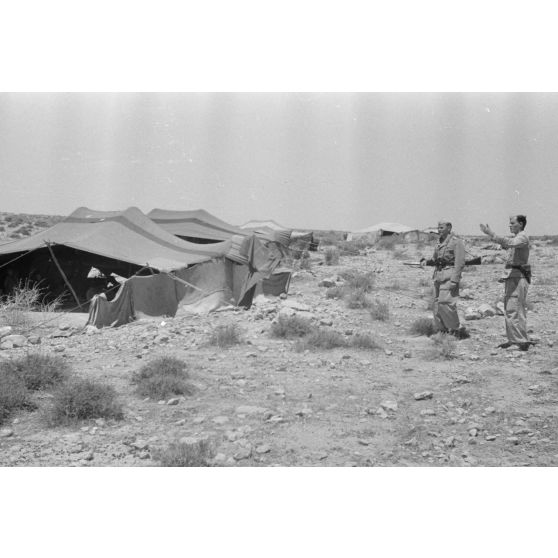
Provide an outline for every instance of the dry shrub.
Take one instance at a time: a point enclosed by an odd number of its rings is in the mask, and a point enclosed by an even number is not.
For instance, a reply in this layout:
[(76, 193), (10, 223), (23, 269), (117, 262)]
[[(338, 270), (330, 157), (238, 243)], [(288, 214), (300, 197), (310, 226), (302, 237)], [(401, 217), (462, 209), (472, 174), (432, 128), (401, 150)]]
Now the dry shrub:
[(366, 349), (370, 350), (381, 349), (382, 347), (375, 337), (370, 334), (366, 333), (356, 333), (351, 339), (350, 346), (360, 349)]
[(382, 237), (375, 244), (376, 248), (387, 250), (394, 250), (397, 244), (399, 244), (401, 240), (398, 235), (393, 235)]
[(153, 360), (145, 365), (137, 372), (132, 376), (132, 381), (136, 386), (136, 390), (139, 395), (156, 399), (165, 399), (172, 395), (192, 395), (194, 391), (193, 387), (188, 381), (189, 375), (186, 369), (186, 363), (179, 359), (172, 357), (161, 357)]
[(57, 309), (61, 305), (63, 297), (61, 296), (50, 302), (46, 302), (44, 290), (37, 284), (27, 280), (18, 285), (11, 294), (0, 297), (0, 325), (8, 325), (13, 327), (15, 331), (21, 331), (30, 328), (32, 325), (27, 313), (32, 312), (51, 312)]
[(350, 289), (346, 294), (345, 298), (346, 302), (348, 308), (353, 309), (357, 309), (370, 308), (372, 302), (363, 289)]
[(389, 303), (378, 300), (374, 300), (371, 304), (370, 309), (370, 315), (373, 320), (384, 321), (388, 321), (390, 317)]
[(326, 298), (329, 299), (340, 299), (344, 297), (345, 293), (345, 288), (341, 286), (335, 286), (328, 288), (326, 291)]
[(213, 457), (214, 453), (209, 440), (202, 439), (195, 443), (173, 442), (166, 448), (153, 451), (153, 458), (161, 463), (162, 467), (205, 467), (210, 466), (210, 462)]
[(240, 327), (235, 323), (229, 323), (216, 326), (210, 335), (209, 344), (222, 348), (231, 346), (242, 343), (242, 333)]
[(5, 364), (6, 367), (10, 367), (14, 374), (18, 375), (23, 381), (26, 388), (30, 390), (39, 390), (59, 385), (65, 381), (69, 376), (70, 372), (70, 368), (67, 362), (62, 357), (39, 353), (29, 353), (26, 355), (12, 360)]
[(433, 336), (436, 332), (433, 320), (429, 318), (419, 318), (412, 323), (410, 327), (410, 332), (418, 335), (429, 336), (427, 337)]
[(347, 288), (354, 289), (359, 289), (365, 292), (372, 292), (375, 282), (375, 276), (374, 272), (368, 272), (364, 273), (349, 269), (342, 271), (339, 275), (345, 280)]
[(312, 332), (302, 340), (297, 341), (295, 348), (298, 352), (308, 349), (330, 349), (342, 347), (346, 347), (348, 344), (344, 336), (336, 331), (329, 329), (318, 328)]
[(291, 316), (279, 315), (277, 321), (272, 324), (270, 333), (272, 337), (283, 338), (288, 338), (301, 337), (311, 332), (311, 324), (308, 319), (295, 315)]
[(102, 418), (119, 420), (123, 418), (122, 405), (118, 402), (115, 390), (111, 386), (87, 379), (73, 378), (61, 386), (54, 395), (53, 406), (46, 415), (47, 422), (51, 425), (67, 424), (86, 419), (93, 419)]
[(327, 246), (324, 251), (324, 256), (326, 265), (339, 265), (340, 256), (339, 249), (335, 246)]
[(0, 424), (10, 416), (15, 410), (26, 408), (34, 408), (29, 398), (29, 393), (25, 385), (23, 378), (14, 372), (12, 368), (4, 365), (6, 363), (2, 363), (0, 370)]
[(449, 360), (457, 357), (455, 351), (457, 342), (454, 336), (440, 332), (430, 337), (433, 344), (427, 351), (427, 358), (434, 360)]

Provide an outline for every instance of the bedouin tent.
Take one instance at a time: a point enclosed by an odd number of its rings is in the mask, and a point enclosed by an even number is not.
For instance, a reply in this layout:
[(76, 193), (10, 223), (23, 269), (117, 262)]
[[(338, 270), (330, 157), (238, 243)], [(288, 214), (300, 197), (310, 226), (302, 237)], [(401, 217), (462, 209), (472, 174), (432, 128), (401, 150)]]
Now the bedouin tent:
[(347, 240), (353, 240), (365, 237), (373, 239), (377, 239), (381, 237), (394, 235), (408, 232), (413, 230), (413, 228), (402, 224), (396, 223), (384, 222), (351, 232), (347, 235)]
[[(272, 273), (281, 260), (271, 253), (256, 236), (234, 236), (226, 241), (205, 245), (186, 242), (165, 231), (136, 208), (130, 208), (124, 211), (101, 212), (81, 207), (63, 221), (33, 236), (0, 245), (0, 265), (9, 265), (21, 280), (38, 281), (54, 295), (60, 294), (68, 286), (77, 300), (83, 300), (87, 287), (87, 275), (92, 266), (107, 274), (114, 273), (126, 278), (134, 277), (134, 281), (120, 289), (116, 297), (121, 302), (128, 297), (132, 309), (143, 307), (147, 315), (163, 315), (156, 301), (165, 298), (152, 296), (155, 289), (134, 287), (139, 280), (143, 286), (151, 281), (160, 285), (164, 279), (149, 277), (135, 277), (139, 273), (148, 269), (150, 273), (165, 273), (173, 282), (180, 282), (178, 275), (200, 264), (214, 262), (220, 269), (220, 291), (209, 285), (206, 274), (197, 274), (198, 286), (183, 278), (181, 284), (196, 293), (183, 292), (185, 303), (196, 303), (213, 296), (213, 306), (226, 303), (249, 305), (257, 282)], [(110, 302), (105, 299), (97, 305), (105, 310), (97, 312), (92, 304), (89, 322), (98, 326), (125, 323), (135, 318), (134, 310), (125, 316), (120, 311), (117, 319), (111, 320)]]

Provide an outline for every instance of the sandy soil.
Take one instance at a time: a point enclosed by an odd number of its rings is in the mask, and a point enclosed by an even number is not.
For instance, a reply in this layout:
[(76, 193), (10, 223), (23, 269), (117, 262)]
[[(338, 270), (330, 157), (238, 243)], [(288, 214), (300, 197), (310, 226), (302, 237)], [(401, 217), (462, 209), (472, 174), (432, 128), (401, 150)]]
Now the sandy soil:
[[(426, 299), (428, 272), (403, 265), (402, 259), (413, 260), (419, 255), (411, 245), (405, 253), (377, 250), (361, 256), (343, 256), (338, 266), (325, 266), (322, 253), (313, 254), (311, 270), (296, 272), (288, 299), (309, 305), (317, 327), (321, 321), (348, 337), (358, 332), (375, 333), (383, 348), (379, 350), (340, 349), (295, 353), (293, 341), (272, 339), (269, 333), (271, 322), (284, 301), (271, 298), (247, 310), (230, 310), (203, 316), (190, 316), (144, 321), (92, 334), (82, 330), (86, 315), (37, 316), (51, 321), (34, 331), (41, 336), (40, 350), (65, 356), (77, 375), (101, 380), (114, 386), (126, 409), (123, 421), (88, 421), (72, 427), (48, 428), (43, 423), (41, 408), (48, 404), (50, 393), (37, 393), (38, 411), (19, 413), (0, 427), (12, 431), (10, 436), (0, 438), (0, 466), (157, 466), (153, 451), (186, 436), (210, 438), (220, 465), (233, 466), (546, 466), (558, 464), (558, 419), (555, 412), (558, 399), (558, 375), (555, 266), (557, 254), (551, 246), (539, 246), (533, 251), (534, 279), (530, 292), (529, 326), (539, 343), (528, 353), (494, 348), (504, 340), (504, 317), (497, 316), (466, 322), (472, 337), (458, 342), (454, 359), (432, 358), (432, 340), (410, 334), (409, 327), (418, 317), (429, 316)], [(194, 396), (182, 398), (174, 405), (137, 397), (130, 376), (151, 358), (169, 354), (186, 360), (195, 388)], [(376, 285), (371, 297), (389, 301), (391, 316), (388, 322), (373, 321), (368, 310), (350, 310), (342, 300), (327, 299), (319, 282), (348, 269), (376, 272)], [(462, 288), (469, 298), (460, 300), (460, 310), (494, 302), (502, 290), (497, 281), (502, 265), (486, 264), (466, 271)], [(209, 334), (216, 325), (236, 321), (245, 332), (245, 342), (226, 350), (206, 345)], [(22, 354), (27, 348), (0, 351), (3, 359)], [(49, 337), (68, 324), (71, 337)], [(431, 391), (431, 398), (416, 400), (415, 394)]]

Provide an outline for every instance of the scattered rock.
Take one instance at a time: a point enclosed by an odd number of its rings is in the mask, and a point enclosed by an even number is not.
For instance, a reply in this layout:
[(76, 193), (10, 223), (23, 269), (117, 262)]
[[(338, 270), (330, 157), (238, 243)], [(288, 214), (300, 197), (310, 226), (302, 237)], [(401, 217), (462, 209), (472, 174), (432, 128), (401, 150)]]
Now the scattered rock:
[(0, 327), (0, 339), (1, 339), (9, 335), (10, 335), (13, 330), (14, 329), (10, 326), (2, 326), (4, 327)]
[(228, 423), (229, 422), (229, 418), (225, 416), (217, 416), (212, 419), (212, 422), (219, 425)]
[(482, 319), (481, 318), (481, 314), (473, 308), (472, 307), (468, 307), (465, 311), (464, 316), (465, 320), (469, 321)]
[(425, 391), (423, 392), (415, 393), (414, 395), (414, 399), (417, 400), (421, 400), (432, 399), (433, 395), (433, 392), (429, 391)]
[(9, 348), (22, 347), (27, 345), (27, 339), (25, 336), (17, 334), (12, 334), (3, 337), (2, 341), (2, 345), (6, 343), (10, 343), (11, 347)]
[(14, 432), (11, 428), (2, 428), (4, 429), (0, 429), (0, 438), (7, 438), (13, 436)]
[(235, 411), (236, 414), (247, 415), (251, 416), (256, 415), (262, 415), (269, 411), (267, 409), (262, 407), (254, 406), (244, 405), (236, 408)]
[(270, 446), (266, 444), (264, 444), (257, 446), (255, 449), (256, 453), (261, 454), (269, 453), (271, 451), (271, 447)]
[(393, 411), (393, 412), (397, 411), (398, 407), (398, 405), (396, 401), (387, 400), (380, 403), (380, 407), (387, 411)]
[(178, 405), (180, 401), (180, 398), (172, 398), (167, 401), (167, 405), (171, 406)]
[(490, 305), (486, 303), (483, 303), (478, 307), (477, 312), (483, 317), (491, 317), (496, 315), (496, 312), (494, 308)]

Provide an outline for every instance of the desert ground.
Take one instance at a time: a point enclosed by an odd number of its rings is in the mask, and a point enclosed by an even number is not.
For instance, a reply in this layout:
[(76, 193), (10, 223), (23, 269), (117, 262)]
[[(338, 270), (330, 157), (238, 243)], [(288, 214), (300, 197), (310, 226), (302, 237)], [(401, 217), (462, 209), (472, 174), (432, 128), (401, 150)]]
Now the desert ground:
[[(496, 348), (504, 339), (504, 318), (497, 313), (497, 302), (503, 287), (496, 281), (501, 273), (504, 252), (482, 240), (467, 243), (484, 262), (464, 271), (459, 310), (471, 337), (466, 339), (428, 337), (412, 330), (418, 319), (431, 317), (430, 271), (404, 264), (432, 254), (432, 244), (396, 244), (341, 252), (338, 263), (328, 265), (323, 247), (295, 269), (287, 297), (257, 297), (249, 311), (230, 307), (205, 315), (178, 314), (172, 318), (143, 319), (120, 328), (86, 329), (87, 313), (34, 313), (28, 317), (33, 323), (34, 344), (0, 350), (1, 360), (10, 360), (34, 351), (63, 357), (77, 377), (96, 379), (114, 388), (125, 412), (121, 420), (97, 418), (53, 428), (43, 419), (54, 395), (48, 389), (33, 393), (35, 409), (17, 411), (0, 425), (0, 464), (4, 466), (160, 466), (160, 454), (172, 444), (194, 445), (206, 440), (212, 451), (207, 465), (244, 467), (269, 466), (551, 466), (558, 465), (558, 420), (555, 411), (558, 400), (558, 371), (556, 307), (556, 246), (548, 241), (535, 241), (532, 253), (534, 275), (529, 294), (528, 328), (537, 344), (528, 352)], [(162, 356), (172, 356), (185, 361), (193, 393), (161, 400), (138, 396), (131, 378), (142, 366)], [(272, 325), (279, 315), (297, 315), (308, 320), (313, 330), (336, 331), (348, 345), (331, 349), (303, 346), (298, 339), (272, 337)], [(345, 285), (349, 275), (369, 273), (374, 279), (362, 307), (350, 308), (346, 298), (333, 296), (335, 288)], [(242, 342), (223, 348), (208, 343), (217, 325), (237, 324)], [(349, 342), (360, 334), (369, 334), (375, 341), (373, 348), (357, 348)], [(382, 319), (371, 310), (379, 302), (385, 303)]]

